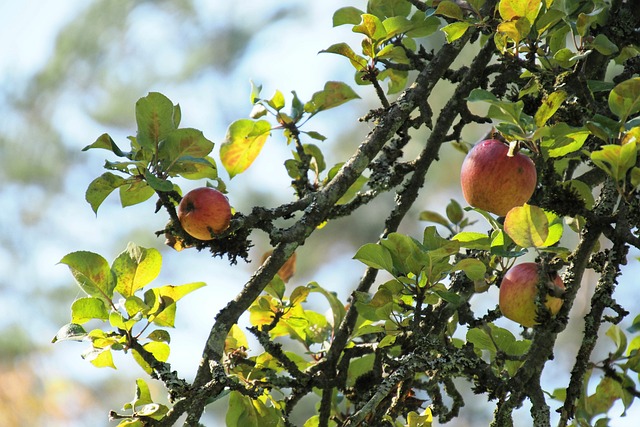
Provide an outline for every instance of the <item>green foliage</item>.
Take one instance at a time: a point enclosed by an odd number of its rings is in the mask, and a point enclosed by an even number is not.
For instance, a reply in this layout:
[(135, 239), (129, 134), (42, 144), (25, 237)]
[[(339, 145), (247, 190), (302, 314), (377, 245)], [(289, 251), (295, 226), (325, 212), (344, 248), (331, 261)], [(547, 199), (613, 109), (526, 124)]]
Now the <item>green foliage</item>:
[[(126, 250), (119, 254), (111, 265), (100, 255), (87, 251), (76, 252), (66, 255), (60, 262), (68, 266), (77, 284), (88, 296), (77, 299), (71, 306), (71, 322), (60, 329), (54, 338), (53, 342), (66, 340), (89, 341), (92, 345), (82, 356), (97, 367), (115, 367), (113, 360), (112, 351), (132, 351), (134, 358), (146, 372), (151, 373), (152, 367), (149, 360), (164, 362), (168, 359), (170, 337), (168, 331), (161, 329), (155, 329), (143, 337), (152, 324), (162, 327), (174, 327), (176, 304), (181, 298), (203, 286), (205, 283), (195, 283), (178, 286), (168, 285), (149, 289), (139, 296), (143, 289), (156, 279), (160, 272), (162, 261), (160, 253), (155, 249), (142, 247), (130, 242)], [(109, 329), (97, 328), (87, 332), (82, 325), (97, 321)], [(159, 415), (159, 408), (144, 416)], [(147, 353), (152, 359), (141, 355), (141, 351)], [(145, 411), (152, 410), (148, 406)]]
[(217, 179), (217, 170), (215, 162), (209, 155), (214, 145), (199, 130), (188, 128), (178, 128), (182, 114), (179, 105), (175, 105), (165, 96), (159, 93), (153, 92), (138, 100), (135, 113), (138, 129), (135, 137), (129, 137), (131, 148), (129, 152), (122, 151), (108, 134), (103, 134), (92, 144), (85, 147), (83, 151), (90, 149), (104, 149), (127, 161), (105, 162), (105, 169), (119, 173), (107, 172), (92, 181), (84, 196), (96, 214), (103, 201), (118, 188), (122, 206), (130, 206), (144, 202), (150, 198), (157, 192), (171, 192), (180, 190), (169, 178), (180, 176), (189, 179)]
[(271, 99), (260, 99), (261, 86), (257, 86), (252, 83), (251, 101), (254, 107), (250, 115), (252, 119), (241, 119), (234, 122), (229, 126), (225, 139), (220, 148), (220, 155), (222, 163), (231, 178), (243, 172), (250, 166), (260, 153), (273, 129), (269, 121), (265, 120), (255, 120), (270, 114), (278, 122), (278, 128), (282, 129), (288, 144), (294, 141), (297, 151), (293, 153), (293, 158), (287, 161), (286, 166), (290, 176), (295, 179), (301, 179), (311, 166), (311, 159), (315, 160), (313, 168), (317, 178), (325, 167), (323, 156), (319, 148), (312, 144), (301, 144), (301, 133), (312, 139), (322, 141), (327, 138), (315, 131), (303, 131), (299, 128), (308, 120), (322, 111), (334, 108), (359, 97), (349, 86), (341, 82), (327, 82), (322, 90), (314, 93), (310, 101), (303, 103), (298, 97), (296, 93), (292, 92), (291, 110), (288, 115), (282, 111), (286, 105), (286, 101), (282, 93), (277, 90)]

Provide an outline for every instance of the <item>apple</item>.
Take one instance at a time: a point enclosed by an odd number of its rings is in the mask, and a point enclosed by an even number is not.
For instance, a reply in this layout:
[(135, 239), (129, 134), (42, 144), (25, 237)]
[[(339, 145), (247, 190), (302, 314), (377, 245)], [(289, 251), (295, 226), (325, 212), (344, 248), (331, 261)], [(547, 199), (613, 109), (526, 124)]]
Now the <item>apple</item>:
[(462, 164), (460, 177), (464, 199), (472, 206), (495, 214), (499, 216), (505, 216), (511, 208), (522, 205), (528, 201), (536, 188), (537, 180), (537, 175), (534, 162), (521, 152), (509, 157), (509, 146), (498, 140), (489, 139), (476, 144), (469, 152)]
[(216, 189), (208, 187), (201, 187), (190, 191), (184, 195), (178, 206), (177, 212), (178, 218), (184, 230), (193, 237), (202, 240), (211, 240), (215, 237), (212, 235), (221, 233), (229, 227), (230, 221), (232, 215), (230, 205), (225, 195)]
[[(537, 263), (530, 262), (516, 265), (506, 273), (500, 285), (499, 296), (499, 307), (504, 316), (526, 327), (536, 326), (536, 306), (535, 301), (538, 291), (537, 285), (540, 280), (540, 269)], [(551, 295), (561, 295), (565, 288), (562, 279), (556, 274), (544, 281), (549, 290), (544, 303), (553, 315), (557, 314), (563, 303), (562, 299)]]

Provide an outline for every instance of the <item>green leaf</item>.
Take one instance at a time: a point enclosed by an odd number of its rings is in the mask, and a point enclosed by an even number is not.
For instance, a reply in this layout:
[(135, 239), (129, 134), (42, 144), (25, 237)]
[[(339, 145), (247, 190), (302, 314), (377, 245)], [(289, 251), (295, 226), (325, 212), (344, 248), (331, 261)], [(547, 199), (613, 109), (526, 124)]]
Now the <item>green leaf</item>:
[[(588, 397), (586, 404), (589, 414), (593, 416), (600, 414), (604, 414), (608, 412), (616, 401), (622, 397), (624, 393), (621, 383), (610, 377), (603, 377), (602, 379), (596, 388), (596, 392)], [(605, 423), (602, 427), (606, 427)]]
[(393, 311), (394, 307), (393, 296), (392, 292), (388, 288), (380, 287), (373, 297), (367, 293), (356, 293), (355, 303), (359, 315), (368, 320), (372, 321), (387, 320)]
[(280, 111), (285, 105), (285, 99), (283, 94), (278, 90), (277, 89), (271, 99), (267, 101), (268, 105), (270, 106), (277, 111)]
[(600, 168), (617, 181), (621, 181), (625, 179), (627, 171), (635, 165), (637, 156), (637, 146), (634, 142), (622, 145), (602, 145), (600, 150), (591, 153), (591, 160)]
[(389, 17), (400, 16), (405, 17), (411, 12), (411, 4), (405, 0), (369, 0), (367, 6), (367, 13), (373, 14), (382, 19)]
[(461, 7), (456, 3), (452, 1), (448, 0), (444, 0), (439, 3), (435, 11), (435, 14), (447, 17), (454, 19), (458, 21), (463, 21), (464, 17)]
[(474, 348), (478, 351), (488, 351), (494, 355), (496, 351), (496, 348), (490, 336), (483, 329), (479, 328), (472, 328), (474, 329), (469, 329), (466, 335), (466, 340), (473, 344)]
[(195, 282), (178, 286), (168, 285), (146, 291), (144, 295), (146, 304), (151, 307), (149, 313), (149, 317), (153, 323), (163, 327), (174, 327), (176, 305), (177, 301), (188, 294), (206, 285), (204, 282)]
[(60, 263), (68, 266), (76, 282), (84, 292), (91, 296), (102, 299), (106, 302), (110, 302), (112, 297), (116, 282), (115, 276), (111, 270), (107, 261), (100, 255), (92, 252), (84, 251), (77, 251), (66, 255), (61, 259)]
[(136, 390), (134, 400), (124, 406), (125, 410), (131, 409), (151, 403), (153, 403), (148, 385), (143, 379), (136, 379)]
[(165, 330), (159, 329), (157, 329), (150, 333), (147, 337), (149, 340), (161, 342), (170, 343), (171, 340), (169, 332)]
[(601, 54), (607, 56), (612, 55), (620, 51), (619, 50), (618, 46), (611, 41), (605, 34), (599, 33), (591, 43), (591, 46)]
[(611, 325), (607, 331), (606, 334), (613, 342), (616, 346), (616, 350), (612, 357), (612, 361), (618, 358), (624, 354), (627, 348), (627, 337), (622, 329), (617, 325)]
[(480, 260), (472, 258), (466, 258), (457, 262), (453, 267), (453, 271), (462, 270), (467, 276), (470, 280), (475, 281), (484, 279), (486, 271), (486, 266)]
[(225, 139), (220, 148), (220, 158), (224, 167), (232, 178), (238, 174), (244, 172), (253, 162), (256, 159), (270, 134), (271, 126), (269, 122), (264, 120), (254, 121), (247, 119), (242, 119), (234, 122), (229, 126)]
[(537, 31), (538, 36), (541, 37), (546, 31), (551, 29), (562, 20), (562, 18), (566, 17), (565, 13), (559, 10), (555, 9), (550, 9), (546, 8), (548, 9), (541, 15), (540, 15), (535, 23), (535, 27)]
[(250, 81), (251, 91), (250, 96), (250, 100), (251, 104), (254, 104), (260, 100), (259, 96), (262, 89), (262, 85), (256, 85), (251, 79)]
[(109, 195), (117, 188), (125, 183), (125, 179), (110, 172), (105, 172), (105, 173), (93, 180), (88, 187), (85, 194), (85, 198), (92, 208), (93, 212), (97, 214), (98, 208)]
[(440, 214), (436, 212), (432, 211), (422, 211), (419, 215), (419, 221), (426, 221), (436, 223), (444, 226), (448, 228), (451, 226), (448, 220)]
[(346, 313), (346, 310), (344, 305), (337, 296), (336, 293), (327, 291), (316, 282), (312, 282), (307, 285), (311, 292), (317, 292), (321, 294), (326, 298), (329, 303), (330, 307), (332, 311), (333, 319), (333, 326), (336, 330), (340, 325)]
[(418, 258), (417, 254), (422, 252), (421, 244), (409, 236), (398, 233), (390, 233), (387, 237), (380, 242), (380, 245), (387, 249), (391, 256), (393, 261), (393, 273), (399, 273), (406, 276), (409, 272), (419, 273), (422, 268), (422, 264), (413, 262)]
[(504, 222), (504, 230), (515, 243), (523, 248), (534, 247), (543, 247), (549, 234), (549, 223), (544, 211), (539, 207), (526, 204), (522, 206), (513, 208), (508, 212)]
[(480, 250), (490, 250), (490, 238), (487, 234), (476, 232), (462, 232), (455, 235), (452, 239), (460, 242), (460, 246), (464, 248)]
[(323, 90), (314, 93), (311, 100), (305, 104), (304, 108), (305, 112), (314, 115), (321, 111), (333, 108), (338, 106), (353, 99), (360, 98), (348, 85), (342, 82), (330, 81), (325, 84)]
[(327, 139), (325, 136), (315, 131), (310, 131), (306, 132), (303, 132), (311, 138), (316, 140), (323, 141)]
[(150, 283), (159, 275), (162, 263), (162, 257), (159, 251), (153, 248), (145, 248), (130, 242), (127, 246), (126, 250), (119, 254), (112, 264), (112, 269), (116, 276), (117, 280), (116, 291), (126, 298), (130, 297), (139, 289)]
[(122, 151), (108, 134), (104, 133), (96, 139), (96, 141), (90, 145), (84, 147), (81, 151), (86, 151), (90, 149), (98, 148), (105, 149), (112, 152), (120, 157), (129, 157), (132, 153), (126, 153)]
[[(164, 342), (159, 342), (153, 341), (142, 346), (147, 352), (151, 353), (156, 360), (160, 362), (167, 362), (170, 352), (170, 346)], [(147, 363), (139, 352), (135, 350), (132, 350), (132, 355), (134, 359), (141, 367), (147, 374), (152, 375), (153, 371), (152, 367)]]
[(188, 128), (177, 129), (171, 132), (160, 142), (159, 146), (158, 157), (162, 164), (164, 172), (170, 172), (172, 168), (179, 159), (184, 158), (205, 158), (212, 150), (214, 146), (213, 142), (207, 139), (200, 130)]
[(144, 169), (144, 176), (147, 183), (151, 189), (156, 190), (154, 191), (168, 192), (173, 190), (173, 184), (169, 181), (165, 179), (158, 178), (147, 169)]
[(174, 114), (174, 105), (167, 97), (162, 94), (155, 92), (151, 92), (145, 97), (139, 99), (136, 103), (136, 122), (138, 127), (138, 131), (136, 137), (138, 144), (145, 149), (152, 152), (156, 151), (159, 143), (172, 131), (175, 129)]
[(289, 299), (290, 299), (290, 305), (293, 306), (298, 305), (305, 301), (310, 292), (310, 289), (305, 286), (297, 286), (292, 292)]
[(174, 164), (169, 174), (172, 176), (175, 175), (180, 175), (184, 178), (192, 180), (208, 179), (215, 180), (218, 178), (217, 167), (214, 159), (209, 156), (202, 158), (195, 158), (187, 156), (182, 156)]
[(354, 7), (349, 6), (340, 8), (334, 12), (332, 21), (334, 27), (347, 24), (353, 25), (357, 25), (362, 21), (361, 15), (365, 13), (359, 9)]
[(119, 188), (119, 194), (122, 207), (132, 206), (143, 202), (149, 199), (155, 194), (155, 190), (144, 180), (136, 178), (132, 178), (125, 181)]
[(154, 341), (148, 343), (143, 346), (143, 348), (152, 354), (158, 361), (163, 362), (167, 362), (170, 352), (170, 347), (166, 342)]
[(433, 417), (431, 409), (428, 406), (424, 411), (424, 415), (420, 415), (416, 412), (412, 411), (407, 414), (407, 427), (432, 427)]
[(545, 155), (552, 158), (561, 157), (579, 150), (584, 144), (591, 132), (583, 128), (575, 128), (571, 127), (565, 123), (561, 122), (550, 127), (542, 127), (537, 130), (534, 135), (534, 139), (541, 139), (541, 147)]
[(446, 214), (448, 219), (454, 224), (459, 224), (463, 220), (464, 216), (464, 212), (460, 204), (454, 199), (450, 199), (449, 203), (446, 207)]
[(524, 103), (523, 101), (511, 102), (499, 100), (495, 95), (488, 91), (481, 89), (474, 89), (467, 99), (470, 102), (487, 102), (490, 106), (487, 117), (500, 121), (502, 121), (516, 125), (525, 130), (533, 121), (533, 118), (524, 113), (523, 114)]
[(545, 216), (546, 214), (548, 225), (548, 236), (544, 242), (543, 247), (548, 247), (558, 242), (562, 238), (564, 228), (563, 223), (563, 219), (552, 212), (544, 211)]
[(435, 226), (429, 226), (424, 228), (423, 235), (423, 240), (422, 245), (429, 251), (433, 251), (437, 249), (445, 248), (447, 253), (455, 253), (459, 247), (459, 243), (451, 241), (447, 239), (441, 237), (438, 233)]
[(563, 187), (571, 190), (578, 194), (584, 202), (587, 209), (592, 209), (595, 202), (594, 197), (592, 193), (592, 188), (584, 182), (577, 180), (570, 180), (563, 183)]
[(352, 31), (358, 33), (364, 34), (365, 35), (375, 42), (385, 38), (387, 34), (381, 19), (374, 15), (370, 14), (361, 14), (361, 22), (357, 25), (353, 27)]
[(87, 334), (86, 330), (82, 326), (78, 324), (73, 323), (69, 323), (60, 328), (52, 340), (52, 344), (59, 341), (82, 341), (86, 338)]
[(131, 317), (135, 317), (139, 312), (145, 315), (149, 312), (150, 308), (140, 297), (135, 296), (131, 296), (125, 299), (125, 309), (127, 313)]
[(620, 122), (625, 123), (628, 117), (640, 111), (640, 77), (635, 77), (622, 82), (615, 86), (614, 89), (610, 92), (608, 100), (610, 110), (617, 116), (620, 118)]
[(407, 33), (414, 28), (414, 23), (405, 17), (401, 16), (393, 16), (386, 19), (382, 22), (387, 33), (386, 38), (384, 39), (388, 40), (401, 34)]
[(410, 19), (413, 24), (413, 29), (406, 33), (407, 37), (412, 38), (417, 38), (426, 37), (434, 33), (439, 29), (441, 24), (441, 20), (437, 17), (426, 13), (421, 11), (416, 11), (411, 17)]
[(229, 331), (225, 340), (224, 351), (227, 355), (228, 354), (240, 348), (249, 349), (249, 345), (246, 336), (240, 327), (236, 324), (234, 324)]
[(137, 411), (136, 410), (136, 415), (140, 417), (146, 417), (151, 418), (158, 421), (163, 419), (165, 415), (169, 412), (169, 408), (164, 405), (156, 403), (150, 403), (143, 406)]
[(599, 114), (595, 114), (592, 119), (586, 122), (586, 126), (592, 134), (596, 136), (606, 142), (609, 142), (617, 138), (620, 131), (620, 123), (608, 117)]
[(109, 315), (108, 311), (103, 299), (88, 297), (80, 298), (74, 301), (71, 307), (72, 317), (72, 323), (79, 324), (83, 324), (90, 320), (96, 319), (101, 320), (107, 320)]
[(541, 106), (536, 112), (534, 117), (535, 123), (538, 127), (543, 126), (555, 113), (564, 101), (567, 99), (568, 95), (565, 91), (561, 90), (552, 93), (546, 97), (544, 99)]
[(114, 365), (112, 353), (110, 347), (95, 349), (91, 349), (91, 350), (82, 354), (83, 359), (87, 360), (96, 367), (101, 368), (107, 367), (111, 368), (116, 369), (115, 365)]
[(353, 258), (363, 263), (368, 266), (378, 269), (385, 270), (389, 272), (393, 272), (393, 259), (388, 249), (380, 245), (373, 243), (367, 243), (360, 248), (356, 253)]
[(446, 39), (448, 43), (452, 43), (460, 38), (464, 35), (471, 24), (462, 20), (461, 22), (456, 22), (446, 25), (440, 29), (445, 33)]
[(322, 53), (331, 53), (340, 55), (345, 57), (349, 59), (353, 67), (358, 71), (362, 70), (367, 67), (367, 60), (363, 57), (356, 54), (348, 44), (344, 43), (338, 43), (332, 45), (325, 50), (319, 51)]
[(225, 421), (227, 427), (260, 427), (258, 416), (252, 403), (250, 398), (241, 394), (240, 392), (232, 391), (229, 395), (229, 405)]

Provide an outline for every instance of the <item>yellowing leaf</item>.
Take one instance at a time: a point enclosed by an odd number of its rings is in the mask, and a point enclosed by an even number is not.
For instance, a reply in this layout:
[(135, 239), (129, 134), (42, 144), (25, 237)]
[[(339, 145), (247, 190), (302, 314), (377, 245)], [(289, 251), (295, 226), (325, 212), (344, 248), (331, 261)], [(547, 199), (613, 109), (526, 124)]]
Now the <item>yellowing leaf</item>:
[(544, 99), (542, 104), (536, 113), (534, 117), (536, 125), (539, 127), (543, 126), (553, 115), (568, 96), (568, 95), (565, 91), (559, 90), (561, 91), (554, 92)]
[(352, 99), (361, 98), (348, 85), (342, 82), (330, 81), (325, 84), (323, 90), (314, 93), (311, 100), (304, 105), (304, 111), (313, 115), (321, 111), (336, 107)]
[(609, 95), (608, 102), (610, 110), (619, 117), (621, 122), (625, 122), (629, 116), (640, 111), (640, 77), (634, 77), (636, 78), (629, 79), (615, 86)]
[(148, 284), (156, 278), (160, 272), (162, 261), (161, 253), (155, 249), (141, 247), (133, 243), (129, 243), (126, 250), (121, 253), (113, 262), (112, 268), (116, 275), (117, 279), (116, 291), (126, 298), (132, 296), (134, 292)]
[(66, 255), (60, 262), (67, 265), (70, 269), (73, 276), (80, 288), (89, 295), (107, 301), (111, 300), (116, 283), (114, 275), (111, 270), (107, 261), (100, 255), (92, 252), (84, 251), (78, 251)]
[(225, 340), (224, 350), (227, 354), (244, 346), (244, 349), (248, 349), (249, 347), (247, 339), (244, 333), (240, 327), (236, 324), (234, 324), (229, 331)]
[(361, 17), (362, 20), (360, 24), (353, 27), (352, 31), (357, 33), (361, 33), (367, 36), (372, 40), (376, 41), (384, 38), (387, 34), (387, 33), (381, 20), (377, 16), (370, 14), (362, 14)]
[(327, 53), (332, 53), (340, 55), (345, 57), (349, 59), (352, 65), (356, 70), (360, 70), (364, 69), (367, 65), (367, 60), (363, 57), (356, 54), (348, 44), (343, 42), (341, 43), (333, 44), (328, 48), (320, 52)]
[(270, 133), (271, 129), (270, 123), (264, 120), (254, 121), (247, 119), (242, 119), (234, 122), (229, 126), (225, 139), (222, 144), (220, 150), (220, 157), (223, 165), (229, 174), (231, 178), (240, 173), (244, 172), (253, 162), (260, 152)]
[(451, 43), (463, 36), (471, 24), (461, 21), (463, 22), (456, 22), (449, 24), (445, 26), (441, 29), (445, 34), (448, 43)]
[(540, 0), (501, 0), (499, 4), (499, 11), (502, 18), (506, 21), (508, 21), (525, 17), (531, 25), (537, 16), (540, 9), (541, 4)]
[(621, 146), (612, 144), (602, 146), (600, 150), (596, 151), (591, 154), (591, 159), (598, 167), (602, 169), (613, 178), (617, 181), (621, 181), (625, 178), (627, 171), (635, 165), (637, 156), (637, 144), (633, 142)]
[(504, 230), (513, 241), (518, 245), (524, 248), (533, 247), (543, 247), (549, 233), (549, 225), (547, 217), (542, 209), (533, 205), (524, 204), (523, 206), (513, 208), (508, 212), (504, 222)]

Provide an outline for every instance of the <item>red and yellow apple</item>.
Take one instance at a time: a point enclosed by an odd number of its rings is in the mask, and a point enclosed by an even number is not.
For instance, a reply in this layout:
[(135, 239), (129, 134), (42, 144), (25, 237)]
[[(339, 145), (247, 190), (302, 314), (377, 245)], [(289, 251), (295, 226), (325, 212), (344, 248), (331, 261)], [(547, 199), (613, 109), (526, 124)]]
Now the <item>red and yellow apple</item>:
[[(504, 316), (526, 327), (536, 326), (536, 307), (535, 300), (538, 293), (538, 284), (541, 279), (539, 265), (532, 262), (517, 265), (508, 270), (501, 282), (499, 293), (499, 307)], [(555, 273), (553, 277), (544, 278), (544, 285), (548, 287), (550, 292), (546, 295), (545, 305), (553, 315), (557, 314), (563, 303), (563, 299), (551, 295), (560, 295), (564, 289), (563, 280)]]
[(509, 146), (498, 140), (489, 139), (481, 142), (471, 149), (463, 162), (461, 170), (461, 184), (464, 198), (472, 206), (495, 214), (499, 216), (505, 216), (511, 208), (522, 205), (528, 201), (534, 192), (537, 182), (537, 175), (534, 162), (521, 152), (509, 157)]
[(229, 227), (232, 214), (229, 202), (225, 195), (216, 189), (208, 187), (201, 187), (190, 191), (184, 195), (178, 206), (177, 212), (178, 218), (184, 230), (193, 237), (202, 240), (212, 240), (215, 234), (221, 233)]

